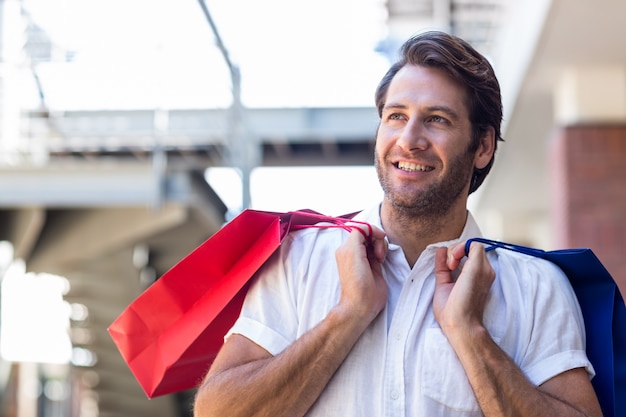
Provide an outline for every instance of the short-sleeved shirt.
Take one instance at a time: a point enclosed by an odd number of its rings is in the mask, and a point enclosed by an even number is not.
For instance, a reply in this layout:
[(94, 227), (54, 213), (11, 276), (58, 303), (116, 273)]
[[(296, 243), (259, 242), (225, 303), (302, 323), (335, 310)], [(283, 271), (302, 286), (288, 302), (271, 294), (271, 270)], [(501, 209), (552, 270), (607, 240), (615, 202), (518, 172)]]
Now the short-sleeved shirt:
[[(400, 246), (391, 244), (382, 268), (389, 290), (387, 306), (364, 332), (306, 416), (482, 416), (481, 411), (461, 364), (433, 316), (432, 303), (435, 285), (434, 259), (437, 248), (480, 236), (480, 230), (469, 212), (466, 225), (459, 239), (428, 246), (411, 269)], [(567, 279), (559, 268), (544, 260), (500, 249), (487, 253), (496, 273), (484, 314), (484, 323), (494, 341), (508, 354), (532, 383), (538, 385), (567, 370), (582, 367), (592, 376), (594, 371), (585, 354), (585, 339), (583, 319), (574, 293)], [(340, 284), (334, 253), (349, 234), (342, 229), (306, 229), (288, 234), (279, 249), (259, 271), (245, 301), (240, 317), (229, 333), (242, 334), (276, 356), (325, 318), (339, 300)], [(382, 228), (378, 206), (358, 215), (357, 219)]]

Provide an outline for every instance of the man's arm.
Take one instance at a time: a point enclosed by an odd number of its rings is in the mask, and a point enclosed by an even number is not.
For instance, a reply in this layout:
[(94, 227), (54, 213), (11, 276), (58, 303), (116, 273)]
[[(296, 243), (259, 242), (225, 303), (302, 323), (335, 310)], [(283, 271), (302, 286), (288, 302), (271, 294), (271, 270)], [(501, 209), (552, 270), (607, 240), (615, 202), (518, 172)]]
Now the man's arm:
[(233, 334), (223, 346), (196, 395), (194, 410), (195, 417), (224, 416), (234, 417), (239, 416), (303, 416), (321, 394), (326, 385), (361, 335), (386, 304), (387, 292), (380, 264), (386, 255), (386, 244), (383, 231), (374, 229), (372, 243), (368, 245), (362, 233), (354, 230), (344, 245), (337, 250), (336, 258), (341, 282), (341, 294), (339, 302), (318, 325), (306, 333), (278, 355), (274, 356), (244, 336)]
[(579, 368), (565, 372), (536, 387), (526, 378), (520, 369), (492, 339), (481, 321), (490, 288), (495, 278), (495, 274), (488, 261), (482, 245), (472, 243), (468, 259), (456, 283), (451, 279), (451, 271), (456, 269), (464, 255), (464, 245), (458, 245), (449, 249), (441, 248), (437, 253), (435, 270), (437, 283), (433, 305), (435, 316), (464, 368), (479, 404), (485, 416), (552, 416), (601, 417), (602, 413), (594, 391), (585, 369)]

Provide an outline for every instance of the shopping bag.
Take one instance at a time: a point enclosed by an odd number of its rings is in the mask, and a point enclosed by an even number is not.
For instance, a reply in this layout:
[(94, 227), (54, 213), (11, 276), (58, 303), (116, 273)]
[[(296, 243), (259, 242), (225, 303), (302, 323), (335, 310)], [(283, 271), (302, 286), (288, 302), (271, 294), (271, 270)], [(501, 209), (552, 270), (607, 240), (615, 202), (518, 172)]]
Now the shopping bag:
[(591, 249), (583, 248), (547, 251), (480, 238), (467, 240), (465, 253), (469, 253), (470, 242), (475, 241), (489, 245), (488, 250), (496, 247), (507, 249), (548, 260), (561, 268), (568, 278), (577, 296), (585, 322), (587, 346), (587, 354), (596, 372), (596, 376), (591, 381), (599, 400), (605, 417), (619, 417), (626, 416), (626, 306), (615, 281)]
[[(198, 385), (223, 343), (223, 338), (238, 317), (251, 277), (279, 246), (288, 231), (309, 227), (339, 227), (348, 230), (360, 223), (349, 219), (353, 216), (330, 217), (308, 210), (280, 213), (247, 209), (241, 213), (169, 270), (131, 303), (109, 327), (108, 331), (131, 371), (149, 398), (192, 388)], [(369, 237), (368, 231), (357, 228)]]

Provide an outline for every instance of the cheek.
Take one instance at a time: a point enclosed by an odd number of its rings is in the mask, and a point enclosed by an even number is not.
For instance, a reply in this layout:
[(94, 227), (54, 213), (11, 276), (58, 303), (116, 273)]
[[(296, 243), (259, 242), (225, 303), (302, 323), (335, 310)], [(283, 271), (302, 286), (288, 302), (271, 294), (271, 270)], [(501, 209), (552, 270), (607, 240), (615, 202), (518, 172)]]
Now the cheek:
[(376, 134), (375, 151), (380, 155), (384, 155), (389, 148), (390, 148), (393, 143), (393, 138), (394, 136), (391, 129), (382, 127), (379, 127)]

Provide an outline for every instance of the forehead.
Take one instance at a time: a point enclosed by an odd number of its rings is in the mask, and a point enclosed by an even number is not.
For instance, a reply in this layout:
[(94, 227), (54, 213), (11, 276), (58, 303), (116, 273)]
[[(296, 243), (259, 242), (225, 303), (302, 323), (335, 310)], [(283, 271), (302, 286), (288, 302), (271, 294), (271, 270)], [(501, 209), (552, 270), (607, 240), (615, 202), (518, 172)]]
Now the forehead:
[(412, 65), (405, 65), (398, 72), (392, 80), (387, 91), (385, 106), (399, 104), (405, 106), (423, 105), (434, 106), (444, 106), (452, 108), (460, 114), (469, 116), (467, 94), (466, 87), (443, 70), (438, 68)]

